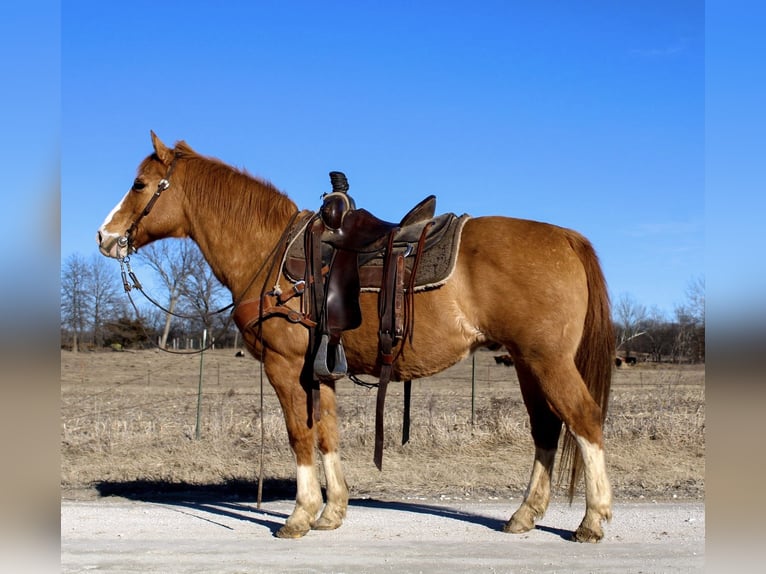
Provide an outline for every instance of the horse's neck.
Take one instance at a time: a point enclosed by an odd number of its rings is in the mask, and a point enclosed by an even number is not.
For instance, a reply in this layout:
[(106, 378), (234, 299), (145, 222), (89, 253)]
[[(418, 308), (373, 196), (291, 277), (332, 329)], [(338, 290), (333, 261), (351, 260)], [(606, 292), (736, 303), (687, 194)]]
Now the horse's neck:
[(226, 242), (214, 241), (194, 237), (209, 265), (220, 282), (230, 290), (235, 300), (241, 299), (245, 296), (253, 296), (263, 285), (267, 278), (265, 274), (269, 271), (267, 258), (269, 249), (276, 243), (278, 236), (271, 237), (254, 234), (245, 241)]
[[(273, 251), (290, 219), (289, 209), (298, 209), (288, 199), (289, 205), (285, 205), (283, 210), (270, 210), (267, 214), (245, 209), (241, 206), (232, 205), (231, 209), (217, 212), (206, 217), (192, 218), (189, 234), (196, 243), (216, 276), (231, 292), (235, 300), (256, 295), (261, 289), (265, 281), (273, 281), (267, 276), (270, 271), (270, 259), (273, 255)], [(266, 189), (265, 193), (275, 193), (274, 201), (285, 201), (285, 197)], [(194, 205), (190, 211), (194, 212)]]

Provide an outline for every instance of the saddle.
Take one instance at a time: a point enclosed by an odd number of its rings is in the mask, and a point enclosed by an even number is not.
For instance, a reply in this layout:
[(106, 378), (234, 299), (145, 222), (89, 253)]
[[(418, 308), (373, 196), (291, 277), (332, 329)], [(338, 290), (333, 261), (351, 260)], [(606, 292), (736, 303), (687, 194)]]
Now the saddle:
[[(321, 209), (305, 221), (305, 231), (299, 232), (287, 242), (282, 272), (293, 285), (293, 292), (285, 298), (281, 292), (276, 293), (276, 305), (266, 304), (264, 299), (242, 302), (235, 311), (235, 320), (240, 328), (246, 328), (270, 314), (286, 316), (290, 321), (303, 323), (309, 330), (309, 343), (302, 377), (305, 385), (311, 379), (311, 415), (314, 422), (320, 419), (319, 398), (320, 382), (334, 381), (348, 374), (348, 367), (342, 342), (342, 333), (359, 327), (362, 322), (360, 295), (363, 291), (378, 292), (378, 344), (380, 367), (376, 406), (375, 464), (380, 469), (382, 465), (383, 435), (383, 414), (387, 385), (391, 378), (395, 361), (403, 346), (399, 344), (408, 338), (413, 339), (414, 292), (440, 287), (449, 277), (454, 267), (462, 227), (469, 215), (457, 216), (451, 213), (435, 216), (436, 198), (430, 195), (417, 204), (397, 224), (381, 220), (365, 209), (358, 209), (348, 191), (348, 182), (343, 172), (330, 172), (332, 192), (324, 194)], [(409, 434), (409, 399), (412, 381), (405, 381), (405, 418), (403, 426), (403, 444), (407, 442)], [(283, 306), (286, 299), (301, 295), (301, 312)]]
[[(460, 230), (467, 216), (460, 218), (450, 213), (435, 217), (436, 196), (430, 195), (416, 205), (397, 224), (382, 220), (366, 210), (357, 208), (348, 191), (348, 181), (342, 172), (330, 172), (333, 191), (325, 195), (317, 216), (305, 231), (302, 253), (297, 242), (287, 253), (285, 274), (294, 281), (304, 280), (309, 294), (310, 314), (316, 325), (310, 332), (309, 349), (314, 378), (314, 413), (318, 415), (318, 390), (320, 381), (331, 381), (346, 376), (348, 368), (341, 338), (343, 332), (361, 326), (360, 294), (363, 290), (378, 291), (378, 347), (381, 366), (380, 370), (376, 406), (376, 436), (374, 462), (379, 469), (382, 465), (383, 429), (383, 414), (387, 385), (391, 378), (395, 357), (394, 348), (412, 334), (414, 314), (414, 294), (417, 287), (431, 288), (446, 280), (446, 273), (440, 278), (431, 276), (418, 278), (418, 268), (426, 251), (441, 243), (447, 243), (453, 265)], [(407, 441), (409, 422), (406, 416), (403, 442)], [(406, 381), (405, 397), (409, 397), (410, 383)], [(409, 405), (405, 404), (405, 413), (409, 412)]]

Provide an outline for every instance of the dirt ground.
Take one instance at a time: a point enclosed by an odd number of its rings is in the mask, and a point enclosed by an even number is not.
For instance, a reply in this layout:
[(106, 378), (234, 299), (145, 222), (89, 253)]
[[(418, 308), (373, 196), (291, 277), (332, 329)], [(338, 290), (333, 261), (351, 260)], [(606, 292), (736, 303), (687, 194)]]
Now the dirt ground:
[(404, 500), (352, 499), (346, 522), (337, 530), (311, 532), (299, 540), (282, 540), (272, 536), (292, 509), (292, 501), (268, 500), (258, 509), (252, 500), (218, 500), (182, 497), (143, 502), (112, 497), (95, 501), (64, 501), (62, 508), (61, 572), (87, 572), (262, 573), (285, 572), (304, 573), (417, 573), (474, 572), (497, 573), (554, 572), (655, 573), (704, 571), (705, 561), (705, 514), (702, 502), (650, 503), (617, 503), (604, 539), (598, 544), (580, 544), (567, 540), (582, 517), (582, 506), (555, 502), (534, 530), (518, 536), (500, 531), (510, 511), (509, 501)]

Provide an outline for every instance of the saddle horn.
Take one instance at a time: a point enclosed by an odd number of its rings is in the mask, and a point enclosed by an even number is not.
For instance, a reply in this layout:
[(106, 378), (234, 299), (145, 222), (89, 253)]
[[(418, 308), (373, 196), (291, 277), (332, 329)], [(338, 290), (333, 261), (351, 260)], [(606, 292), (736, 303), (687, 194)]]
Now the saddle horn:
[(343, 172), (333, 171), (329, 173), (332, 186), (332, 192), (334, 193), (339, 192), (343, 193), (347, 193), (349, 186), (346, 176)]
[(346, 177), (343, 172), (333, 171), (329, 173), (332, 186), (332, 191), (323, 196), (323, 204), (320, 210), (320, 215), (325, 227), (331, 230), (337, 230), (341, 228), (342, 222), (345, 214), (356, 209), (355, 203), (352, 197), (348, 193), (349, 185)]

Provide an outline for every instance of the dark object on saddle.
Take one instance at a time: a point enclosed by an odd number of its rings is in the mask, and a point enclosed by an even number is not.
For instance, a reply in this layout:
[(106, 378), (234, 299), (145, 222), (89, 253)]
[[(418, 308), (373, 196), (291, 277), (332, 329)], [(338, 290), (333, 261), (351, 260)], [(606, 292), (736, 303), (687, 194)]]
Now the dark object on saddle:
[[(295, 283), (305, 281), (310, 319), (317, 324), (311, 330), (306, 363), (311, 365), (313, 380), (313, 419), (319, 420), (319, 382), (335, 380), (347, 374), (347, 366), (341, 338), (342, 332), (360, 327), (362, 320), (359, 294), (363, 291), (378, 291), (380, 377), (377, 401), (375, 463), (381, 468), (383, 439), (382, 416), (387, 384), (391, 377), (395, 357), (394, 348), (412, 335), (414, 312), (414, 294), (417, 289), (436, 288), (448, 279), (454, 265), (461, 229), (468, 216), (443, 215), (435, 217), (436, 196), (429, 196), (415, 206), (397, 224), (381, 220), (365, 209), (357, 209), (354, 201), (348, 194), (348, 182), (342, 172), (330, 172), (333, 191), (323, 196), (323, 206), (309, 224), (302, 241), (294, 241), (285, 257), (285, 275)], [(419, 274), (420, 264), (430, 254), (426, 275)], [(405, 418), (405, 436), (408, 436), (408, 422)]]
[[(363, 253), (375, 252), (384, 248), (387, 237), (391, 232), (396, 232), (401, 236), (399, 240), (405, 240), (418, 241), (419, 237), (413, 237), (413, 226), (418, 223), (424, 223), (433, 218), (437, 199), (434, 195), (430, 195), (408, 212), (398, 224), (383, 221), (364, 209), (351, 209), (338, 215), (338, 202), (336, 198), (326, 199), (320, 214), (326, 229), (326, 234), (322, 240), (338, 249), (343, 249)], [(328, 226), (328, 221), (340, 223), (337, 227)], [(405, 238), (401, 232), (409, 231), (410, 237)], [(328, 202), (331, 207), (326, 209)]]

